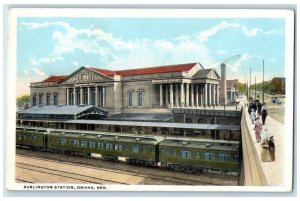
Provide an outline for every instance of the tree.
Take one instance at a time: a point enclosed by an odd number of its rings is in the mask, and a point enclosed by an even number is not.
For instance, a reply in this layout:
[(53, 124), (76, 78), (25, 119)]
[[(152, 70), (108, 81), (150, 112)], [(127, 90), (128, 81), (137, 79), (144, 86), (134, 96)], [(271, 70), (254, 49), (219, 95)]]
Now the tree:
[(20, 108), (25, 107), (23, 108), (29, 107), (29, 102), (30, 102), (29, 100), (30, 96), (28, 95), (24, 95), (22, 96), (17, 98), (17, 103), (16, 103), (18, 108)]
[(271, 81), (271, 84), (273, 89), (273, 93), (281, 94), (285, 94), (285, 78), (274, 77)]
[(242, 93), (246, 94), (246, 84), (242, 83), (241, 83), (237, 82), (239, 83), (234, 84), (235, 89), (239, 92), (237, 93)]

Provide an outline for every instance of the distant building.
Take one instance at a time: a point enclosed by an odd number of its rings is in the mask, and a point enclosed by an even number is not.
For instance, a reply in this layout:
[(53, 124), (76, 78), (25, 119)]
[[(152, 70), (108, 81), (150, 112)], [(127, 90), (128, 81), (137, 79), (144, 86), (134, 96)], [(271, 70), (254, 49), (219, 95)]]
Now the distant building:
[(238, 95), (236, 91), (235, 84), (239, 83), (238, 82), (238, 79), (233, 79), (235, 80), (226, 80), (227, 90), (227, 100), (230, 101), (234, 101), (236, 100)]

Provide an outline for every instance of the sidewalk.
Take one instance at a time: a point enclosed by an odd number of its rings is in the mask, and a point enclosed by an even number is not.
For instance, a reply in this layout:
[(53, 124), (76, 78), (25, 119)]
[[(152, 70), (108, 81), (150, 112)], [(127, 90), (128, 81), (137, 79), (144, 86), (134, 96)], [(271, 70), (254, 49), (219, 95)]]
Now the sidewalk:
[[(284, 154), (285, 156), (284, 150), (285, 152), (284, 145), (284, 138), (285, 138), (284, 134), (285, 130), (284, 128), (284, 124), (281, 123), (273, 119), (269, 116), (267, 116), (266, 121), (264, 126), (263, 124), (262, 133), (265, 128), (269, 129), (268, 130), (269, 137), (273, 135), (274, 136), (275, 146), (275, 158), (276, 160), (272, 162), (261, 162), (261, 165), (266, 178), (267, 182), (269, 186), (280, 186), (284, 185), (284, 177), (283, 177), (285, 165), (284, 164)], [(249, 116), (247, 112), (247, 117), (246, 119), (247, 123), (257, 154), (261, 160), (261, 150), (260, 143), (256, 143), (255, 135), (254, 126), (251, 122), (251, 121)], [(246, 113), (248, 109), (246, 106)], [(261, 117), (260, 120), (261, 122)]]

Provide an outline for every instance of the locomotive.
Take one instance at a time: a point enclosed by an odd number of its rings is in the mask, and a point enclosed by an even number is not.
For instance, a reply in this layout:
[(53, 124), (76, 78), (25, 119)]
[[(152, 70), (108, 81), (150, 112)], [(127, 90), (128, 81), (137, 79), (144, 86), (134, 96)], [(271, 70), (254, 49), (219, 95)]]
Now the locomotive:
[(139, 165), (143, 166), (164, 168), (177, 171), (184, 171), (192, 173), (212, 172), (217, 173), (233, 175), (237, 175), (239, 167), (239, 141), (223, 140), (201, 139), (194, 138), (172, 137), (166, 137), (147, 135), (113, 133), (93, 131), (70, 130), (28, 127), (16, 127), (16, 146), (25, 146), (34, 149), (67, 154), (82, 154), (90, 156), (93, 154), (100, 154), (103, 159), (117, 160), (123, 156), (129, 164)]

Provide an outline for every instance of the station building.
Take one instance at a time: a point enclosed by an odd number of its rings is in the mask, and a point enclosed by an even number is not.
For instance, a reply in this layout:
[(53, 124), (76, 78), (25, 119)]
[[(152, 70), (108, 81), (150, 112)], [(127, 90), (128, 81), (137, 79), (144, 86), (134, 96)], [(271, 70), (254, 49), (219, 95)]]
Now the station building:
[(101, 108), (110, 113), (134, 113), (165, 112), (169, 111), (173, 108), (200, 108), (216, 106), (219, 104), (219, 85), (220, 77), (215, 69), (206, 69), (199, 63), (190, 63), (186, 64), (182, 64), (144, 68), (114, 71), (90, 67), (82, 67), (68, 75), (58, 76), (52, 76), (40, 82), (31, 83), (30, 88), (30, 106), (55, 105), (93, 105)]

